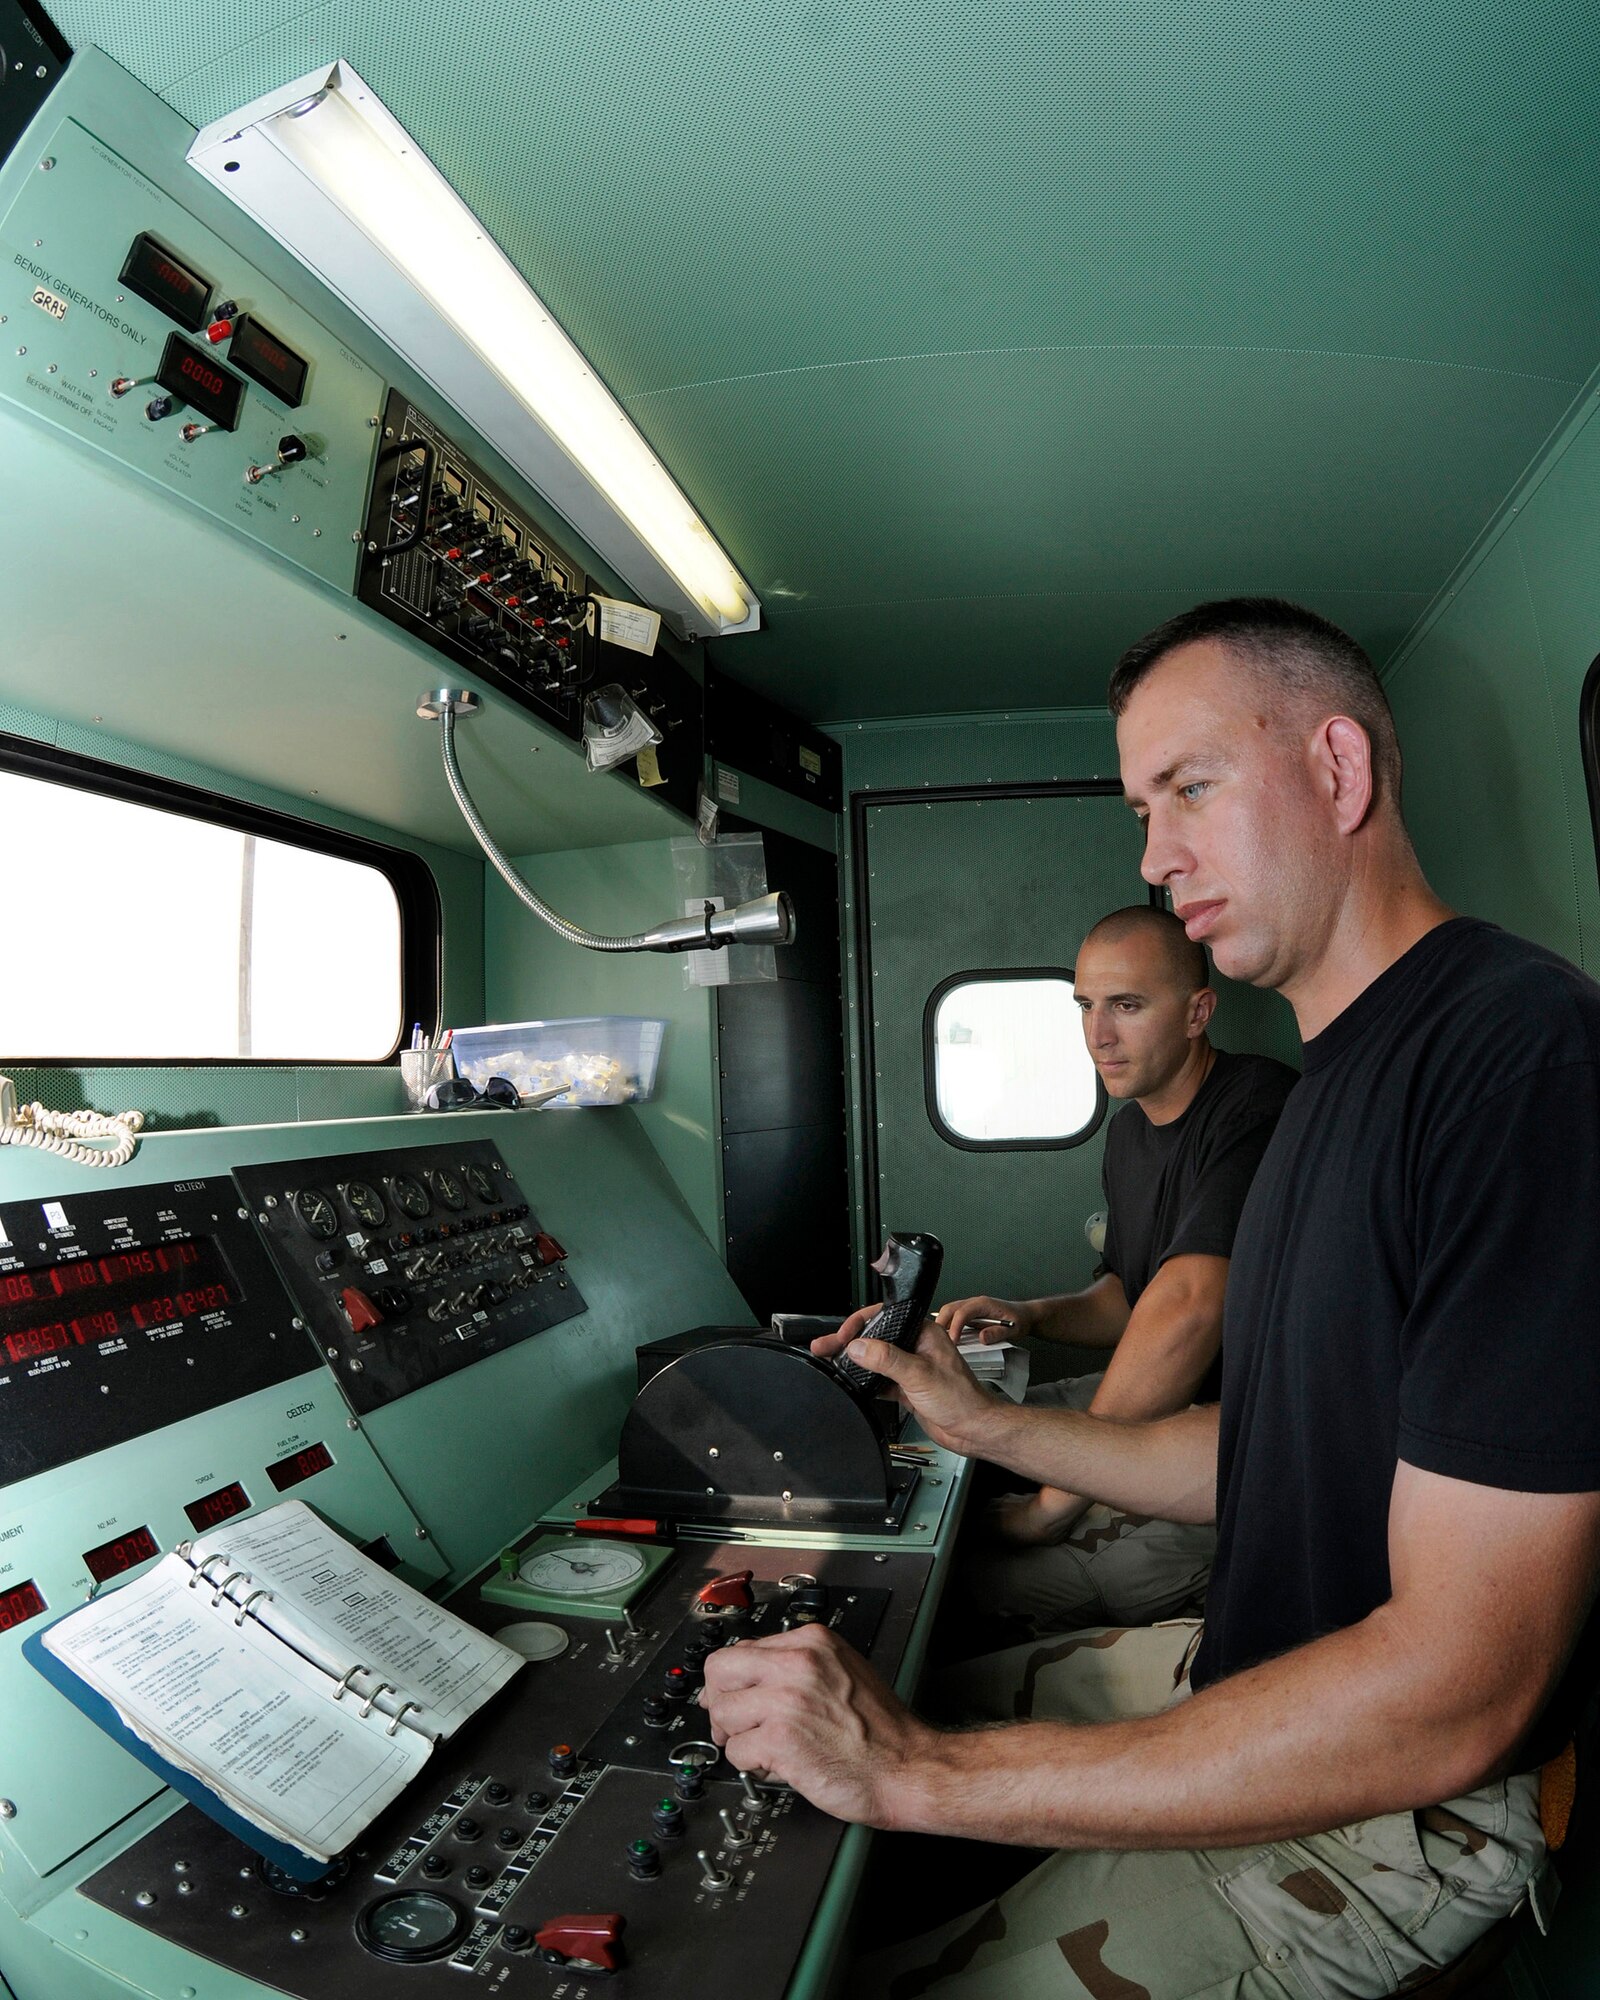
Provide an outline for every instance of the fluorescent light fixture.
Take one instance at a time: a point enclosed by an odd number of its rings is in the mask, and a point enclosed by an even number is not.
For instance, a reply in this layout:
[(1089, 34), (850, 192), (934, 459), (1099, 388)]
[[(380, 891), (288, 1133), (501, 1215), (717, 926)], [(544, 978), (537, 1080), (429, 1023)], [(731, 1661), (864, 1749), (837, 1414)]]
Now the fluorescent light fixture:
[(349, 305), (521, 473), (638, 594), (680, 632), (714, 637), (760, 627), (760, 603), (630, 419), (531, 288), (421, 150), (347, 63), (340, 60), (202, 128), (188, 152), (189, 161)]

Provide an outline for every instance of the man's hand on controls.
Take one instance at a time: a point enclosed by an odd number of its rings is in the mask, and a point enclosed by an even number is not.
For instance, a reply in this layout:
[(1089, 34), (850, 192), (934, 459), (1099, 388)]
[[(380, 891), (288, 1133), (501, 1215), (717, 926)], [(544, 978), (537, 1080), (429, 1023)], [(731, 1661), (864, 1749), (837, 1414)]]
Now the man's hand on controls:
[(896, 1823), (892, 1803), (897, 1779), (936, 1742), (937, 1732), (914, 1716), (858, 1653), (825, 1626), (811, 1625), (722, 1648), (708, 1657), (700, 1703), (709, 1716), (712, 1736), (733, 1765), (792, 1787), (814, 1805), (838, 1818), (884, 1828)]
[(913, 1353), (867, 1335), (848, 1335), (853, 1324), (865, 1316), (857, 1313), (836, 1333), (812, 1342), (812, 1352), (828, 1359), (842, 1355), (884, 1378), (887, 1391), (912, 1412), (935, 1443), (968, 1457), (985, 1455), (984, 1442), (1009, 1407), (980, 1386), (938, 1320), (925, 1321)]

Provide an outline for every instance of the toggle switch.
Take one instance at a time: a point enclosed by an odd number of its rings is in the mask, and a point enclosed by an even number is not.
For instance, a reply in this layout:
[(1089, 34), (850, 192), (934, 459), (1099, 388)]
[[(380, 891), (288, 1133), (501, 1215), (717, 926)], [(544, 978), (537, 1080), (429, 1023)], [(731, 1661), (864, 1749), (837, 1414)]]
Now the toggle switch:
[(244, 476), (245, 483), (254, 485), (292, 465), (303, 461), (309, 456), (309, 447), (305, 440), (294, 434), (289, 434), (280, 438), (274, 462), (265, 465), (253, 464), (246, 468)]
[(623, 1960), (619, 1942), (626, 1921), (619, 1912), (599, 1915), (565, 1915), (550, 1919), (537, 1931), (534, 1942), (540, 1953), (552, 1962), (564, 1962), (576, 1968), (588, 1968), (608, 1972), (619, 1970)]
[(752, 1837), (748, 1830), (740, 1826), (727, 1808), (720, 1808), (718, 1814), (724, 1830), (724, 1846), (736, 1849), (749, 1844)]
[(709, 1892), (715, 1893), (725, 1890), (732, 1885), (732, 1874), (714, 1864), (708, 1850), (698, 1850), (697, 1857), (702, 1869), (702, 1887)]
[(721, 1575), (711, 1580), (696, 1593), (696, 1607), (707, 1610), (749, 1610), (754, 1602), (752, 1570), (747, 1569)]
[(352, 1332), (359, 1333), (369, 1330), (383, 1323), (383, 1315), (370, 1297), (362, 1290), (352, 1285), (342, 1289), (341, 1302)]

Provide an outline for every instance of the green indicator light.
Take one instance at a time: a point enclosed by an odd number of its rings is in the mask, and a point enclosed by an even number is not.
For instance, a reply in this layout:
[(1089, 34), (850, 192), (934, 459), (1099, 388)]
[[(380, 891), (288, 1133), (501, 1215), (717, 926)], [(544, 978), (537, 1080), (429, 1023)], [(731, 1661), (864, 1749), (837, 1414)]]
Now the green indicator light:
[(642, 1855), (649, 1853), (651, 1844), (643, 1838), (634, 1840), (631, 1847), (632, 1852)]

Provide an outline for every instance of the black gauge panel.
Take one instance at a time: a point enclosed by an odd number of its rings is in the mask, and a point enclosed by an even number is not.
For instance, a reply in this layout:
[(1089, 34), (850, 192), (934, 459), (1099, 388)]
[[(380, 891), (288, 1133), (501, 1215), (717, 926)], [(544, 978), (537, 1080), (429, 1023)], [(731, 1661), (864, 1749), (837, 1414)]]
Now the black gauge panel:
[[(316, 1344), (354, 1411), (364, 1415), (587, 1310), (554, 1237), (545, 1233), (493, 1142), (471, 1141), (237, 1168), (234, 1177)], [(319, 1469), (303, 1451), (268, 1471), (274, 1483)]]
[(355, 1928), (358, 1941), (375, 1956), (399, 1963), (416, 1963), (434, 1960), (453, 1950), (468, 1926), (467, 1912), (451, 1898), (434, 1891), (414, 1890), (397, 1892), (367, 1905), (357, 1916)]

